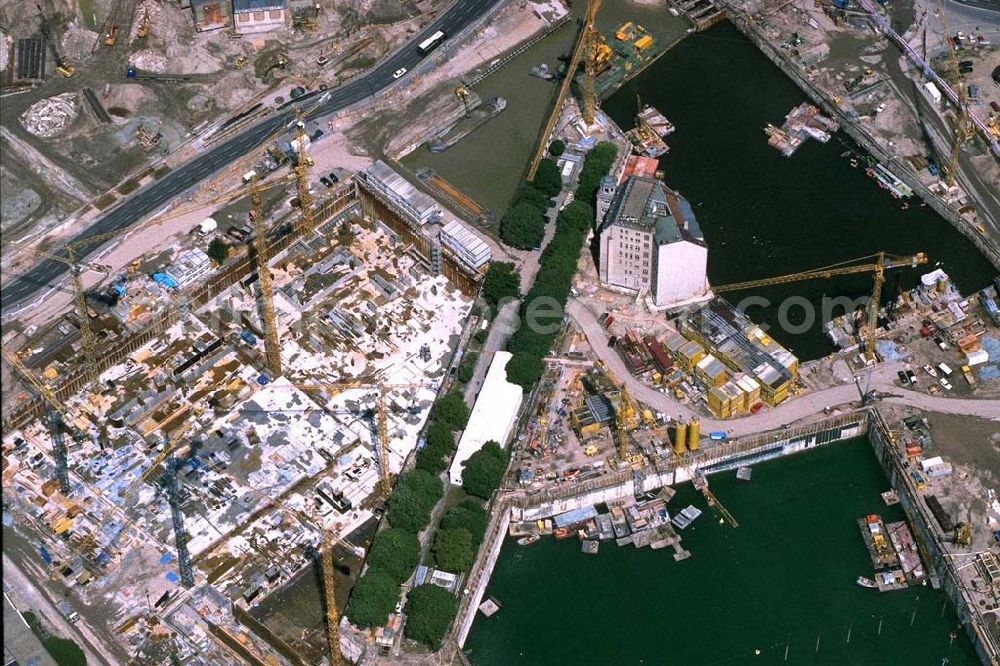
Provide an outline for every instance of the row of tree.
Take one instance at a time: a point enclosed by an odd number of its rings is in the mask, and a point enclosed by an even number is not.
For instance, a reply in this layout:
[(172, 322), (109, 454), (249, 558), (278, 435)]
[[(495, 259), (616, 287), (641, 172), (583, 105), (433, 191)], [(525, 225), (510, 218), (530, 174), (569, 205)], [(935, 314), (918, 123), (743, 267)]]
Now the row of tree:
[(549, 157), (541, 160), (533, 180), (523, 185), (514, 201), (500, 221), (499, 232), (501, 239), (507, 244), (516, 248), (529, 250), (538, 248), (542, 241), (547, 220), (545, 213), (553, 203), (552, 199), (558, 195), (562, 188), (562, 177), (556, 162)]
[[(432, 409), (426, 434), (426, 445), (417, 452), (415, 468), (400, 475), (389, 499), (387, 516), (390, 527), (379, 532), (374, 538), (368, 552), (366, 572), (355, 582), (347, 612), (350, 621), (363, 628), (384, 625), (399, 601), (400, 585), (408, 579), (420, 560), (419, 532), (428, 527), (434, 507), (444, 494), (444, 488), (440, 477), (455, 449), (454, 432), (465, 428), (469, 413), (461, 395), (453, 390), (438, 400)], [(435, 626), (423, 613), (434, 613), (439, 603), (434, 592), (429, 599), (435, 603), (420, 601), (415, 603), (412, 591), (409, 602), (418, 616), (412, 630), (422, 637), (428, 626)], [(411, 636), (409, 624), (413, 619), (413, 610), (408, 610), (407, 636)], [(419, 593), (416, 600), (427, 600), (427, 593)], [(414, 634), (416, 640), (425, 640)]]
[(538, 273), (531, 289), (522, 302), (520, 310), (521, 325), (508, 342), (508, 350), (514, 354), (506, 368), (508, 380), (518, 384), (527, 392), (541, 376), (543, 369), (542, 358), (548, 353), (561, 326), (564, 310), (583, 243), (594, 222), (594, 209), (596, 192), (602, 178), (610, 169), (618, 151), (613, 143), (601, 142), (586, 155), (574, 200), (560, 211), (556, 221), (556, 233), (542, 254)]

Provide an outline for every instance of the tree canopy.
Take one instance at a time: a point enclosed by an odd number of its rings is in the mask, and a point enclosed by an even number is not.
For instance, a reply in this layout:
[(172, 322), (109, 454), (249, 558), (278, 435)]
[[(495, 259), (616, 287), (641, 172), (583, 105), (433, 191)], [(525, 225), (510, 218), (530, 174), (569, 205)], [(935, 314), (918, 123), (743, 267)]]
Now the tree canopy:
[(432, 509), (443, 493), (441, 479), (424, 469), (415, 469), (402, 474), (389, 498), (387, 515), (390, 525), (417, 534), (426, 527), (430, 520)]
[(558, 157), (562, 155), (566, 151), (566, 146), (565, 142), (560, 139), (555, 139), (549, 144), (548, 153), (553, 157)]
[(399, 586), (390, 575), (374, 568), (370, 568), (367, 572), (357, 579), (353, 588), (347, 610), (348, 617), (355, 624), (363, 628), (385, 625), (399, 598)]
[(464, 357), (461, 362), (457, 371), (457, 378), (460, 383), (467, 384), (473, 378), (476, 364), (480, 355), (475, 352), (469, 352)]
[(227, 260), (229, 253), (229, 246), (223, 238), (216, 236), (210, 242), (206, 252), (210, 259), (221, 265)]
[(496, 441), (488, 441), (466, 461), (462, 476), (462, 485), (467, 493), (488, 500), (502, 481), (507, 463), (507, 454)]
[(550, 197), (554, 197), (558, 195), (562, 189), (563, 183), (560, 171), (555, 161), (547, 158), (541, 160), (531, 185), (543, 194)]
[(522, 202), (516, 204), (509, 209), (500, 221), (499, 232), (501, 238), (506, 244), (519, 249), (534, 249), (539, 246), (544, 236), (545, 220), (543, 212), (529, 203)]
[(409, 592), (406, 612), (408, 617), (404, 629), (404, 636), (422, 643), (434, 650), (440, 649), (445, 633), (457, 613), (458, 604), (455, 596), (443, 588), (432, 584), (424, 584), (414, 588)]
[(487, 513), (481, 504), (473, 498), (466, 499), (449, 509), (442, 518), (439, 526), (443, 529), (451, 529), (462, 528), (469, 532), (474, 544), (479, 544), (484, 537), (488, 521)]
[(461, 393), (456, 390), (452, 390), (437, 400), (432, 408), (430, 418), (443, 423), (449, 428), (454, 431), (462, 430), (466, 425), (469, 415), (469, 410)]
[(459, 527), (449, 529), (439, 528), (436, 533), (432, 549), (437, 567), (446, 571), (457, 574), (467, 571), (472, 565), (474, 558), (474, 550), (472, 537), (468, 530)]
[(398, 585), (404, 582), (410, 575), (419, 562), (420, 556), (420, 544), (415, 534), (402, 529), (390, 527), (378, 533), (374, 538), (368, 553), (367, 560), (370, 566), (384, 572), (393, 578)]
[(495, 314), (501, 301), (508, 299), (516, 299), (520, 297), (520, 276), (511, 262), (491, 262), (482, 283), (482, 296)]

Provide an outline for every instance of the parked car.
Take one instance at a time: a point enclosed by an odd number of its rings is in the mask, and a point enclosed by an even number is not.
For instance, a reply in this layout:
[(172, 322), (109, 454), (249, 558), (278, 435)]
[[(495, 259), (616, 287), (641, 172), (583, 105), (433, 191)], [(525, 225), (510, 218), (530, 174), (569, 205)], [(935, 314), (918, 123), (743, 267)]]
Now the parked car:
[(332, 183), (338, 183), (340, 179), (339, 178), (334, 172), (330, 172), (327, 176)]
[(327, 177), (324, 176), (320, 178), (320, 182), (325, 186), (328, 188), (331, 188), (333, 184)]
[(908, 377), (904, 371), (898, 371), (897, 374), (898, 377), (903, 386), (909, 386), (910, 382)]
[(322, 66), (326, 65), (329, 61), (329, 57), (325, 56), (320, 56), (316, 61), (318, 65), (322, 67)]
[(913, 370), (907, 369), (906, 372), (909, 381), (911, 385), (916, 385), (917, 381), (916, 375)]
[(616, 344), (618, 339), (618, 336), (611, 336), (608, 340), (608, 346), (613, 348)]
[(939, 382), (942, 387), (947, 390), (952, 390), (952, 386), (948, 380), (943, 377), (939, 379)]

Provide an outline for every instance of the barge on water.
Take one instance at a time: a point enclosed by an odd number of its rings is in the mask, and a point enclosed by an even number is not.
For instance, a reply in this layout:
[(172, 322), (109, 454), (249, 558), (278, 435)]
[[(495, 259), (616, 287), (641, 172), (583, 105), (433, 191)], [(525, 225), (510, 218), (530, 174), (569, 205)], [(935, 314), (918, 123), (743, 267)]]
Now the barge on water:
[(430, 151), (434, 153), (443, 152), (484, 124), (501, 113), (508, 106), (505, 98), (498, 96), (482, 106), (469, 110), (466, 116), (441, 131), (432, 139), (427, 144)]
[(817, 107), (808, 103), (804, 103), (792, 109), (786, 116), (781, 129), (769, 123), (764, 129), (769, 138), (767, 143), (789, 158), (808, 139), (816, 140), (822, 143), (827, 143), (831, 137), (839, 128), (839, 124), (834, 120), (820, 114)]
[[(594, 48), (594, 59), (596, 67), (596, 76), (594, 82), (594, 91), (598, 98), (607, 98), (625, 82), (657, 58), (660, 53), (659, 41), (643, 27), (631, 21), (627, 21), (616, 28), (613, 36), (609, 38), (602, 34), (598, 35), (597, 43)], [(582, 86), (583, 72), (579, 71), (577, 83)]]

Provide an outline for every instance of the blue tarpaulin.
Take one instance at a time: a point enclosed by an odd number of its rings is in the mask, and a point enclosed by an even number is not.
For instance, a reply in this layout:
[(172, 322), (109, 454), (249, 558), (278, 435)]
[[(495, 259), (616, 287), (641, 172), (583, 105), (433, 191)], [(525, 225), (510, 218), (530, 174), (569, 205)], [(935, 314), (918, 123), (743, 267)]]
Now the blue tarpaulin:
[(556, 527), (562, 527), (574, 525), (584, 522), (597, 516), (597, 510), (592, 506), (587, 506), (560, 514), (554, 517), (553, 521)]
[(53, 560), (51, 555), (44, 546), (40, 546), (38, 550), (41, 557), (43, 561), (47, 564), (52, 564)]
[(172, 583), (176, 583), (179, 582), (179, 576), (175, 572), (171, 571), (167, 572), (165, 576), (168, 581)]
[(151, 278), (156, 282), (169, 289), (174, 290), (179, 289), (179, 284), (169, 275), (161, 272), (157, 272), (152, 274)]
[(160, 559), (160, 564), (166, 564), (170, 562), (174, 559), (172, 553), (168, 552), (162, 555)]

